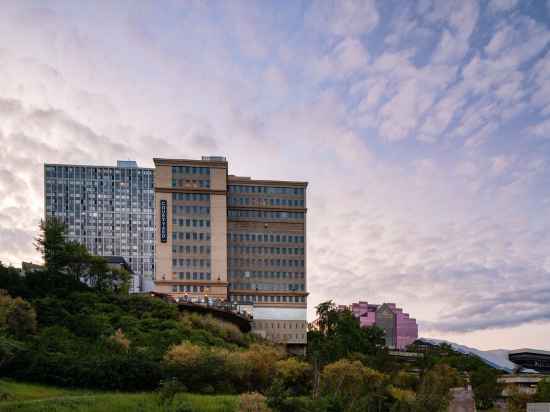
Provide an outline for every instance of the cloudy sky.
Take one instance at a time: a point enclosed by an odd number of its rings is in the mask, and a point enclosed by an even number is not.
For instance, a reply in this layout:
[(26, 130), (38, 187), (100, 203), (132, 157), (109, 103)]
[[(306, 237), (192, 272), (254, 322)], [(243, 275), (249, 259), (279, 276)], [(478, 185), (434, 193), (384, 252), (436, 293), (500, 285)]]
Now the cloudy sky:
[(195, 158), (203, 154), (227, 155), (232, 173), (262, 178), (308, 180), (308, 261), (310, 306), (332, 297), (339, 303), (396, 301), (420, 321), (421, 335), (448, 339), (482, 348), (550, 347), (550, 0), (432, 1), (232, 1), (0, 1), (0, 260), (17, 265), (22, 260), (40, 260), (31, 244), (43, 209), (43, 162), (113, 165), (117, 159), (136, 159), (141, 166), (152, 166), (152, 156)]

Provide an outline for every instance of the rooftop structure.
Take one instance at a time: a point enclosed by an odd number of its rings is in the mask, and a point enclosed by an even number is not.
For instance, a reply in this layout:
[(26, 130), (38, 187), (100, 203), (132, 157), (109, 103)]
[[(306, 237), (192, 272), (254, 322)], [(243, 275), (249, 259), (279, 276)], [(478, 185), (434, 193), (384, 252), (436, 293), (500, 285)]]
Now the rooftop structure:
[(540, 373), (546, 374), (550, 374), (550, 351), (523, 348), (523, 349), (514, 350), (509, 352), (508, 357), (510, 361), (518, 365), (522, 368), (533, 370)]

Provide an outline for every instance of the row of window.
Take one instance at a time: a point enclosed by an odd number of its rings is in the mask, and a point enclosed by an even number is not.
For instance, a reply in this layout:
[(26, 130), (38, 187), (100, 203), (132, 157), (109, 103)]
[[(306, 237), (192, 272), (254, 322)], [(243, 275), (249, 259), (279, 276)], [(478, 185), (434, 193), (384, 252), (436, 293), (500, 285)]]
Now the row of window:
[(210, 267), (210, 261), (209, 259), (205, 259), (187, 258), (185, 259), (182, 258), (178, 259), (172, 259), (172, 266), (175, 267)]
[(177, 276), (177, 279), (182, 280), (211, 280), (211, 273), (209, 272), (173, 272), (175, 279)]
[(229, 185), (228, 189), (230, 193), (257, 193), (274, 194), (297, 195), (304, 195), (304, 188), (298, 187), (282, 187), (262, 186), (240, 185)]
[(284, 279), (288, 278), (305, 279), (305, 272), (297, 272), (275, 271), (232, 271), (228, 271), (230, 278), (246, 277), (244, 278), (259, 278)]
[(175, 174), (192, 174), (209, 175), (210, 173), (210, 168), (206, 167), (184, 166), (172, 166), (172, 173)]
[(173, 232), (172, 235), (172, 239), (175, 240), (210, 240), (210, 233), (208, 232)]
[(174, 225), (178, 225), (184, 227), (210, 227), (210, 220), (194, 219), (178, 219), (174, 218), (173, 223)]
[(209, 215), (210, 213), (210, 207), (204, 206), (184, 206), (176, 205), (172, 207), (173, 214), (202, 214)]
[(285, 234), (261, 233), (247, 233), (230, 232), (228, 235), (228, 241), (251, 241), (277, 243), (304, 243), (304, 236), (298, 235)]
[(254, 302), (265, 303), (305, 303), (305, 296), (284, 296), (276, 295), (278, 296), (258, 295), (230, 295), (230, 301), (234, 302), (243, 303), (250, 303)]
[(240, 197), (229, 197), (229, 205), (234, 206), (281, 206), (300, 207), (304, 207), (304, 199), (268, 198), (262, 198)]
[(267, 339), (277, 342), (288, 342), (292, 343), (294, 341), (300, 341), (297, 343), (305, 343), (306, 338), (306, 334), (283, 334), (267, 333), (266, 336)]
[(172, 199), (175, 200), (198, 201), (209, 201), (209, 194), (207, 193), (172, 193)]
[(259, 219), (286, 220), (304, 220), (304, 212), (288, 212), (276, 211), (254, 210), (228, 210), (228, 217), (231, 218)]
[(89, 194), (102, 193), (133, 194), (144, 193), (154, 195), (153, 182), (140, 182), (136, 181), (132, 182), (121, 182), (123, 181), (106, 182), (95, 180), (68, 180), (70, 181), (62, 180), (48, 179), (46, 182), (46, 193), (49, 194), (56, 192), (60, 195), (67, 192), (76, 193)]
[(229, 246), (229, 252), (237, 254), (282, 254), (287, 255), (285, 254), (304, 255), (304, 248), (271, 247), (253, 246)]
[(141, 177), (153, 177), (153, 170), (136, 168), (131, 169), (125, 168), (95, 167), (51, 166), (46, 166), (46, 177), (55, 178), (90, 178), (95, 179), (103, 177), (105, 178), (110, 177), (132, 178)]
[(198, 292), (202, 292), (206, 291), (204, 286), (190, 285), (173, 285), (172, 288), (172, 292), (192, 292), (196, 293)]
[(238, 290), (245, 290), (268, 291), (297, 291), (305, 291), (305, 284), (291, 284), (269, 283), (234, 283), (231, 288)]
[(58, 214), (68, 213), (79, 215), (86, 212), (96, 212), (100, 211), (111, 212), (119, 211), (132, 212), (134, 213), (139, 212), (147, 213), (153, 215), (153, 206), (152, 202), (146, 203), (134, 203), (130, 204), (130, 202), (122, 204), (118, 204), (110, 206), (101, 204), (83, 205), (74, 202), (68, 203), (65, 202), (65, 204), (61, 203), (51, 204), (46, 203), (46, 211)]
[(285, 266), (294, 267), (304, 267), (304, 260), (280, 259), (255, 259), (233, 258), (229, 258), (228, 261), (231, 266), (247, 266), (245, 267), (254, 266), (266, 266), (287, 267)]
[(291, 322), (293, 323), (287, 321), (283, 322), (272, 322), (266, 320), (262, 321), (253, 321), (253, 329), (287, 329), (287, 324), (289, 329), (307, 329), (307, 322)]
[(210, 246), (206, 246), (200, 245), (201, 246), (193, 245), (181, 245), (177, 246), (176, 245), (172, 246), (172, 252), (175, 253), (185, 253), (189, 254), (193, 253), (195, 254), (199, 253), (200, 254), (210, 254)]
[(210, 186), (210, 181), (208, 180), (204, 180), (184, 179), (172, 179), (172, 187), (174, 188), (178, 187), (205, 188), (209, 188)]

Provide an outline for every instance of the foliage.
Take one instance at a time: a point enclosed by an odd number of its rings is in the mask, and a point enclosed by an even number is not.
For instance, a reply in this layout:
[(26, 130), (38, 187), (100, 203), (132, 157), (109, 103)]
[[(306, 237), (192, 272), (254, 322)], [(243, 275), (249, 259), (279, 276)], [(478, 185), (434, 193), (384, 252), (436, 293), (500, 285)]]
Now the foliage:
[(316, 307), (318, 318), (319, 329), (308, 331), (308, 352), (310, 356), (319, 360), (321, 366), (339, 359), (347, 357), (354, 353), (358, 353), (369, 358), (375, 358), (384, 353), (384, 332), (379, 328), (375, 326), (366, 328), (362, 328), (358, 321), (348, 309), (339, 310), (331, 301), (322, 303)]
[(154, 393), (144, 393), (134, 394), (115, 392), (94, 392), (70, 389), (64, 389), (48, 386), (31, 384), (0, 380), (0, 386), (11, 394), (11, 400), (0, 403), (0, 410), (8, 412), (14, 411), (23, 412), (44, 412), (48, 411), (65, 412), (102, 412), (106, 411), (129, 412), (187, 412), (191, 411), (210, 412), (228, 412), (237, 411), (238, 401), (237, 396), (203, 395), (180, 393), (176, 394), (172, 402), (166, 405), (158, 402), (158, 396)]
[(256, 392), (250, 393), (244, 393), (239, 396), (239, 400), (238, 409), (239, 412), (271, 412), (271, 409), (267, 406), (266, 401), (266, 397), (261, 394)]
[(164, 357), (166, 373), (179, 379), (187, 384), (192, 390), (200, 390), (210, 384), (215, 390), (231, 392), (235, 390), (241, 391), (264, 390), (270, 385), (271, 377), (276, 373), (276, 362), (283, 357), (283, 353), (274, 347), (256, 344), (251, 345), (248, 349), (240, 351), (230, 351), (224, 348), (202, 346), (186, 341), (170, 348)]
[(178, 380), (174, 378), (161, 381), (159, 387), (157, 391), (160, 403), (165, 404), (171, 403), (175, 397), (179, 393), (187, 392), (187, 388)]
[(503, 388), (507, 396), (507, 400), (506, 404), (508, 412), (522, 412), (526, 411), (528, 402), (533, 401), (533, 396), (522, 391), (518, 387), (514, 385), (508, 385)]
[(550, 378), (546, 378), (541, 380), (537, 385), (536, 401), (539, 402), (550, 402)]
[(67, 244), (65, 240), (67, 230), (65, 225), (60, 219), (53, 217), (48, 217), (44, 220), (41, 220), (40, 225), (40, 233), (35, 242), (35, 247), (42, 255), (47, 268), (53, 272), (57, 272), (62, 270), (68, 262), (67, 249)]
[(109, 337), (109, 341), (114, 349), (117, 350), (128, 351), (130, 346), (130, 341), (125, 335), (121, 328), (120, 328), (116, 330), (116, 331), (113, 335)]
[(471, 381), (477, 409), (489, 409), (493, 406), (494, 402), (501, 393), (502, 391), (502, 387), (498, 382), (498, 372), (494, 369), (487, 367), (483, 367), (474, 371), (471, 376)]
[(36, 319), (36, 313), (32, 306), (26, 301), (18, 297), (12, 301), (7, 310), (5, 321), (8, 332), (19, 339), (24, 339), (29, 335), (36, 333), (37, 324)]
[(54, 289), (75, 289), (75, 286), (84, 282), (91, 287), (99, 291), (111, 291), (119, 293), (127, 293), (130, 279), (129, 273), (124, 270), (110, 268), (104, 258), (90, 254), (84, 245), (77, 242), (67, 240), (67, 228), (59, 218), (49, 217), (40, 223), (40, 234), (36, 240), (35, 245), (42, 255), (45, 263), (46, 270), (33, 272), (30, 276), (47, 291)]
[(275, 365), (276, 373), (275, 378), (281, 381), (285, 388), (289, 389), (293, 395), (306, 394), (310, 389), (310, 384), (312, 377), (312, 368), (310, 364), (293, 357), (277, 361)]
[(415, 410), (419, 412), (442, 412), (447, 410), (450, 400), (450, 388), (460, 386), (464, 384), (457, 370), (445, 364), (438, 364), (425, 373), (421, 381), (416, 397)]
[(321, 393), (324, 395), (336, 395), (346, 405), (352, 404), (364, 397), (376, 398), (380, 393), (383, 387), (384, 380), (387, 378), (384, 374), (364, 366), (361, 362), (342, 359), (326, 366), (322, 371), (321, 380)]

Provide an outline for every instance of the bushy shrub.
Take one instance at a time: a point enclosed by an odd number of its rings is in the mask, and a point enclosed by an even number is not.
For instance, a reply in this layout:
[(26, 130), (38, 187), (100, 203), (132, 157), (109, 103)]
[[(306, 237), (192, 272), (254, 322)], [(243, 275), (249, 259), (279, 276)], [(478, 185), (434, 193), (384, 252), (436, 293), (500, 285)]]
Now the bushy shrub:
[(176, 395), (179, 393), (186, 392), (187, 390), (186, 386), (181, 383), (180, 381), (175, 378), (171, 378), (166, 380), (161, 381), (157, 393), (158, 397), (161, 404), (171, 403)]
[(309, 392), (312, 375), (312, 368), (310, 364), (293, 357), (282, 359), (276, 362), (275, 367), (276, 373), (275, 378), (281, 381), (285, 387), (290, 389), (293, 395), (304, 394)]
[(244, 393), (239, 396), (239, 400), (238, 409), (239, 412), (271, 412), (271, 409), (267, 406), (266, 401), (266, 397), (261, 394), (256, 392), (250, 393)]
[(211, 385), (216, 388), (231, 392), (235, 389), (239, 391), (267, 390), (276, 372), (276, 362), (284, 357), (284, 352), (272, 346), (253, 344), (246, 350), (236, 350), (230, 351), (224, 348), (201, 346), (186, 341), (170, 348), (164, 357), (166, 373), (179, 379), (194, 390), (203, 390), (206, 385)]
[(116, 351), (128, 351), (130, 346), (130, 341), (125, 335), (123, 331), (119, 328), (113, 335), (108, 338), (108, 342), (112, 348)]

